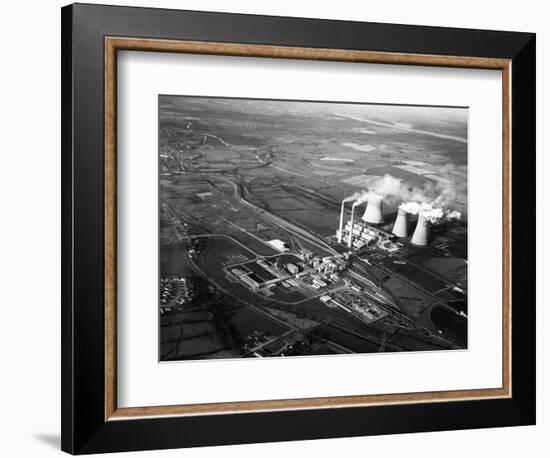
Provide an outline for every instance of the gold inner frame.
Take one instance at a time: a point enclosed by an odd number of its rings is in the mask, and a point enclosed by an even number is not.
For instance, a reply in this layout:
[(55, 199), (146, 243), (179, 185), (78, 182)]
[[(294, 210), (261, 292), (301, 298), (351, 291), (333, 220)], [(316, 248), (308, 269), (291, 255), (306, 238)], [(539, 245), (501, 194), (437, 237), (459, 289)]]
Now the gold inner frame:
[[(511, 327), (511, 59), (393, 53), (353, 50), (311, 48), (170, 40), (111, 37), (105, 37), (104, 42), (104, 136), (104, 206), (105, 226), (104, 233), (105, 251), (104, 255), (105, 321), (105, 387), (104, 404), (105, 420), (132, 419), (155, 416), (174, 416), (237, 413), (265, 411), (349, 407), (394, 404), (470, 400), (511, 397), (512, 387), (511, 346), (512, 342)], [(500, 70), (502, 74), (502, 212), (503, 244), (502, 249), (503, 263), (502, 267), (503, 283), (502, 297), (503, 317), (502, 340), (502, 387), (498, 388), (370, 395), (360, 395), (295, 399), (273, 400), (117, 408), (117, 327), (116, 298), (117, 285), (116, 276), (117, 218), (117, 144), (117, 50), (198, 54), (331, 61), (489, 69)]]

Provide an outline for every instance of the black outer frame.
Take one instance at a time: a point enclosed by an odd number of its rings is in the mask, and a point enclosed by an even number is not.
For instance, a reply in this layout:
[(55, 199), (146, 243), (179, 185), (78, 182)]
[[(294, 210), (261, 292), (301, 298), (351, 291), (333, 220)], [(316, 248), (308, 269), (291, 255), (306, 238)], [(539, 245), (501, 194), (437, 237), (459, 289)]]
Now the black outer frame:
[[(62, 7), (62, 387), (62, 450), (74, 454), (326, 438), (535, 424), (536, 368), (535, 355), (535, 34), (525, 33), (339, 21), (80, 4)], [(522, 208), (521, 214), (512, 212), (512, 227), (521, 228), (512, 232), (512, 396), (508, 399), (444, 402), (305, 410), (104, 421), (104, 228), (104, 36), (172, 39), (259, 44), (512, 59), (512, 204)]]

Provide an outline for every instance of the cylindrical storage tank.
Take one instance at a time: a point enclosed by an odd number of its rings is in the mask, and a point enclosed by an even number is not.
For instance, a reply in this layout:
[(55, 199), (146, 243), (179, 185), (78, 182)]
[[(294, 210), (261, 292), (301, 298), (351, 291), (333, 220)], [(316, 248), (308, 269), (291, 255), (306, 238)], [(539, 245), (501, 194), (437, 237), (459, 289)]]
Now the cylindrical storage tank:
[(382, 197), (375, 195), (369, 197), (366, 209), (363, 215), (362, 220), (368, 223), (375, 224), (379, 224), (383, 222), (382, 207)]
[(427, 246), (428, 242), (429, 228), (429, 221), (421, 214), (419, 214), (417, 223), (416, 228), (411, 239), (411, 244), (418, 246)]
[(398, 208), (397, 216), (393, 228), (392, 233), (399, 237), (407, 237), (408, 214), (403, 208)]

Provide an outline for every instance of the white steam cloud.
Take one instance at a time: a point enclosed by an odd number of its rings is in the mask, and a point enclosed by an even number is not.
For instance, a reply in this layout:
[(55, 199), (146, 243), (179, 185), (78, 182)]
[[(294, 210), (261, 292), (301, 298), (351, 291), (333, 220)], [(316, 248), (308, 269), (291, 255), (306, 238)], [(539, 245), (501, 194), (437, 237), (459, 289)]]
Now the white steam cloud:
[(359, 192), (357, 192), (353, 194), (345, 198), (344, 197), (343, 203), (347, 203), (348, 202), (357, 200), (361, 195), (361, 193)]
[[(455, 205), (456, 199), (456, 193), (453, 187), (439, 183), (435, 184), (427, 183), (422, 187), (414, 187), (405, 185), (402, 180), (387, 174), (369, 183), (369, 188), (363, 191), (347, 197), (344, 202), (354, 201), (354, 207), (363, 203), (374, 197), (393, 200), (395, 203), (402, 202), (399, 207), (408, 213), (415, 215), (421, 215), (431, 223), (435, 224), (444, 220), (454, 220), (462, 218), (461, 212), (451, 208)], [(454, 165), (448, 164), (447, 170), (454, 168)]]
[(446, 221), (460, 219), (461, 215), (459, 211), (446, 208), (439, 206), (434, 202), (430, 203), (407, 202), (400, 205), (399, 207), (408, 213), (421, 216), (433, 224), (446, 220)]
[(358, 194), (353, 205), (354, 206), (360, 205), (369, 201), (369, 200), (374, 198), (381, 199), (383, 198), (383, 196), (373, 191), (370, 191), (366, 190)]

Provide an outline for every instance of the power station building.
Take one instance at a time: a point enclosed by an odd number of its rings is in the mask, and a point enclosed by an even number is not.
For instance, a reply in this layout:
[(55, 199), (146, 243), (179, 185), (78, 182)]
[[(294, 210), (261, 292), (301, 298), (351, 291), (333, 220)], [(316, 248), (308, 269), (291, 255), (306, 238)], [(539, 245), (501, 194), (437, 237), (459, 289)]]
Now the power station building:
[(360, 223), (353, 223), (353, 227), (349, 221), (345, 226), (343, 232), (343, 242), (350, 246), (350, 235), (351, 237), (351, 247), (357, 249), (367, 246), (371, 246), (377, 242), (380, 237), (379, 233), (375, 229)]
[[(352, 203), (351, 210), (351, 216), (348, 222), (344, 225), (344, 214), (345, 204), (349, 199), (343, 201), (341, 207), (339, 226), (336, 235), (338, 242), (347, 245), (348, 248), (356, 250), (375, 245), (379, 246), (393, 236), (401, 238), (408, 237), (409, 213), (403, 208), (399, 207), (397, 213), (391, 234), (377, 227), (384, 222), (382, 210), (383, 206), (383, 198), (373, 193), (368, 198), (366, 208), (360, 221), (356, 223), (355, 216), (355, 208), (364, 201), (358, 200)], [(415, 230), (411, 238), (411, 243), (416, 246), (422, 247), (428, 245), (429, 231), (430, 224), (428, 219), (420, 213), (418, 219)], [(390, 247), (383, 248), (392, 251), (394, 247), (389, 248)]]
[(415, 230), (411, 239), (411, 244), (418, 246), (428, 246), (429, 226), (429, 222), (426, 217), (419, 213), (417, 224)]
[(393, 228), (392, 233), (398, 237), (402, 238), (407, 237), (408, 233), (408, 213), (402, 208), (398, 208), (397, 216)]
[(377, 195), (369, 196), (366, 208), (362, 218), (363, 221), (370, 224), (380, 224), (384, 222), (382, 211), (382, 207), (383, 203), (382, 196)]

